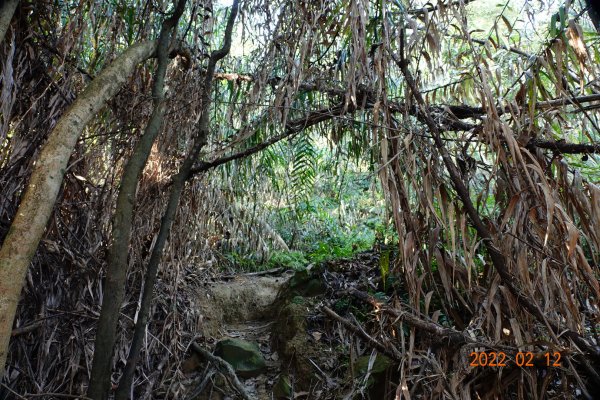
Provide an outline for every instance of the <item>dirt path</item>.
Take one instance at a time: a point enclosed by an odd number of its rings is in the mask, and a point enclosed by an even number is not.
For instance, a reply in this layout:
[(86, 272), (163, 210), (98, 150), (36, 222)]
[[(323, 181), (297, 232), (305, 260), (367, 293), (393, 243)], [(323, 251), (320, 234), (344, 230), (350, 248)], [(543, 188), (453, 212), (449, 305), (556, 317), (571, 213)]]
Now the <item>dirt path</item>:
[[(239, 275), (231, 278), (212, 282), (198, 291), (199, 306), (202, 317), (202, 325), (200, 334), (205, 338), (206, 342), (217, 341), (228, 338), (242, 339), (257, 344), (266, 361), (266, 371), (258, 377), (242, 380), (247, 392), (252, 398), (261, 399), (270, 399), (272, 387), (281, 369), (279, 357), (271, 348), (271, 327), (275, 317), (272, 313), (272, 305), (276, 298), (280, 287), (291, 277), (292, 272), (276, 276)], [(215, 391), (210, 396), (208, 387), (200, 399), (220, 399), (227, 398)]]

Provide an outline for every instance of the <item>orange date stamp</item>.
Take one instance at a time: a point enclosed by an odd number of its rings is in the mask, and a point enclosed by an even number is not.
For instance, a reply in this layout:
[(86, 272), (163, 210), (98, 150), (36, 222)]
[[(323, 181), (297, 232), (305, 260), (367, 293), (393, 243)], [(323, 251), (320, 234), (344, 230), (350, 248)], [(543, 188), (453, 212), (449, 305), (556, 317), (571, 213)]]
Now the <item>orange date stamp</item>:
[(517, 352), (514, 356), (510, 356), (503, 352), (497, 352), (492, 351), (488, 352), (471, 352), (469, 356), (470, 363), (469, 366), (474, 367), (505, 367), (512, 363), (519, 367), (561, 367), (561, 353), (556, 351), (552, 352), (537, 353), (529, 352)]

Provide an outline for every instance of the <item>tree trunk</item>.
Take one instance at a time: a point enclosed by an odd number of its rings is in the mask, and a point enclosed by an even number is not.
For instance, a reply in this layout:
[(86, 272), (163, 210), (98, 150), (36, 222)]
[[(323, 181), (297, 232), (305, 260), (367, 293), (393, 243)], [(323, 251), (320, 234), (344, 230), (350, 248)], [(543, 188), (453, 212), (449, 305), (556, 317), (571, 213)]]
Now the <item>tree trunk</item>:
[(125, 166), (118, 195), (115, 213), (113, 217), (112, 236), (111, 242), (108, 252), (108, 260), (102, 305), (97, 329), (94, 354), (88, 396), (95, 400), (102, 400), (108, 398), (111, 380), (113, 350), (116, 342), (116, 334), (119, 315), (125, 292), (128, 262), (128, 253), (136, 191), (138, 182), (151, 151), (152, 146), (163, 124), (165, 104), (165, 76), (169, 61), (168, 56), (172, 33), (185, 7), (185, 0), (179, 0), (174, 14), (163, 22), (157, 48), (158, 65), (154, 76), (153, 93), (153, 111), (144, 133), (135, 147), (132, 155)]
[(0, 250), (0, 377), (3, 376), (13, 321), (28, 266), (43, 235), (61, 186), (69, 158), (84, 127), (104, 106), (105, 102), (114, 96), (133, 71), (136, 65), (152, 56), (157, 48), (154, 40), (133, 45), (101, 72), (85, 89), (63, 115), (51, 133), (39, 156), (34, 168), (28, 185), (7, 235)]
[(174, 178), (166, 210), (162, 217), (159, 232), (148, 263), (138, 317), (130, 350), (125, 370), (116, 392), (115, 400), (128, 400), (135, 370), (139, 356), (148, 321), (153, 291), (157, 275), (159, 264), (171, 227), (176, 215), (178, 204), (186, 182), (191, 175), (192, 168), (201, 150), (207, 142), (209, 131), (209, 113), (211, 101), (210, 94), (214, 73), (217, 62), (230, 52), (231, 38), (233, 27), (238, 10), (238, 0), (234, 0), (224, 35), (224, 42), (222, 48), (212, 53), (210, 57), (204, 82), (202, 96), (202, 111), (192, 149), (184, 161), (178, 173)]
[(0, 8), (0, 45), (3, 41), (9, 27), (14, 13), (19, 2), (19, 0), (4, 0)]
[(596, 30), (596, 31), (600, 32), (600, 0), (585, 0), (585, 4), (589, 7), (588, 11), (588, 15), (594, 26)]

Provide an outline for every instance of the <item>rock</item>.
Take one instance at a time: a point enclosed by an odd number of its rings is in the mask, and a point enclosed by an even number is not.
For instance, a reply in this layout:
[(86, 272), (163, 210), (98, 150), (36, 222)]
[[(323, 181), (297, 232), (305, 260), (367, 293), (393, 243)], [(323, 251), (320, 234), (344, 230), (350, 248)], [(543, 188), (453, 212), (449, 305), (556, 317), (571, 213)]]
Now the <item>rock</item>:
[(234, 339), (230, 338), (219, 341), (216, 346), (215, 355), (219, 356), (232, 365), (237, 375), (242, 378), (248, 378), (258, 376), (264, 371), (266, 364), (257, 344), (238, 339)]
[[(394, 364), (392, 360), (384, 355), (377, 355), (372, 366), (371, 370), (371, 374), (375, 375), (383, 373), (390, 367)], [(359, 357), (355, 363), (355, 370), (358, 374), (363, 375), (367, 373), (370, 356), (363, 356)]]
[(273, 396), (277, 399), (287, 399), (292, 397), (292, 389), (290, 381), (289, 376), (285, 374), (281, 374), (273, 387)]
[[(378, 354), (375, 359), (371, 368), (371, 373), (367, 383), (369, 395), (370, 398), (384, 399), (395, 398), (389, 393), (385, 393), (386, 383), (389, 379), (387, 375), (388, 370), (395, 366), (394, 361), (383, 355)], [(362, 378), (367, 373), (369, 364), (370, 356), (362, 356), (357, 359), (354, 365), (354, 369), (357, 375)]]
[(277, 351), (284, 365), (289, 365), (294, 377), (294, 387), (296, 391), (309, 389), (317, 379), (314, 374), (315, 369), (309, 359), (318, 360), (323, 354), (323, 350), (319, 348), (318, 343), (311, 339), (306, 332), (307, 323), (306, 318), (308, 311), (306, 305), (290, 302), (285, 305), (279, 310), (276, 321), (272, 329), (273, 340), (274, 347)]
[(302, 270), (296, 272), (289, 281), (288, 286), (288, 291), (293, 295), (299, 295), (305, 297), (315, 297), (324, 294), (326, 290), (325, 284), (319, 276), (318, 272), (314, 271)]

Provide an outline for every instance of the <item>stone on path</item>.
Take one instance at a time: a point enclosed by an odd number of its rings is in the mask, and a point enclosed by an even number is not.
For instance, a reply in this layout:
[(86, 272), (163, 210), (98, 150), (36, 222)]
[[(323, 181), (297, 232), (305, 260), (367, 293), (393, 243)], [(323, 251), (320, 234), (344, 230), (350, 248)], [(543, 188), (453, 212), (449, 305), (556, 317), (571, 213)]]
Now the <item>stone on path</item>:
[(237, 375), (242, 378), (248, 378), (258, 376), (264, 371), (266, 364), (263, 356), (259, 349), (258, 345), (254, 343), (239, 339), (229, 338), (218, 342), (215, 349), (215, 355), (220, 357), (232, 365)]

